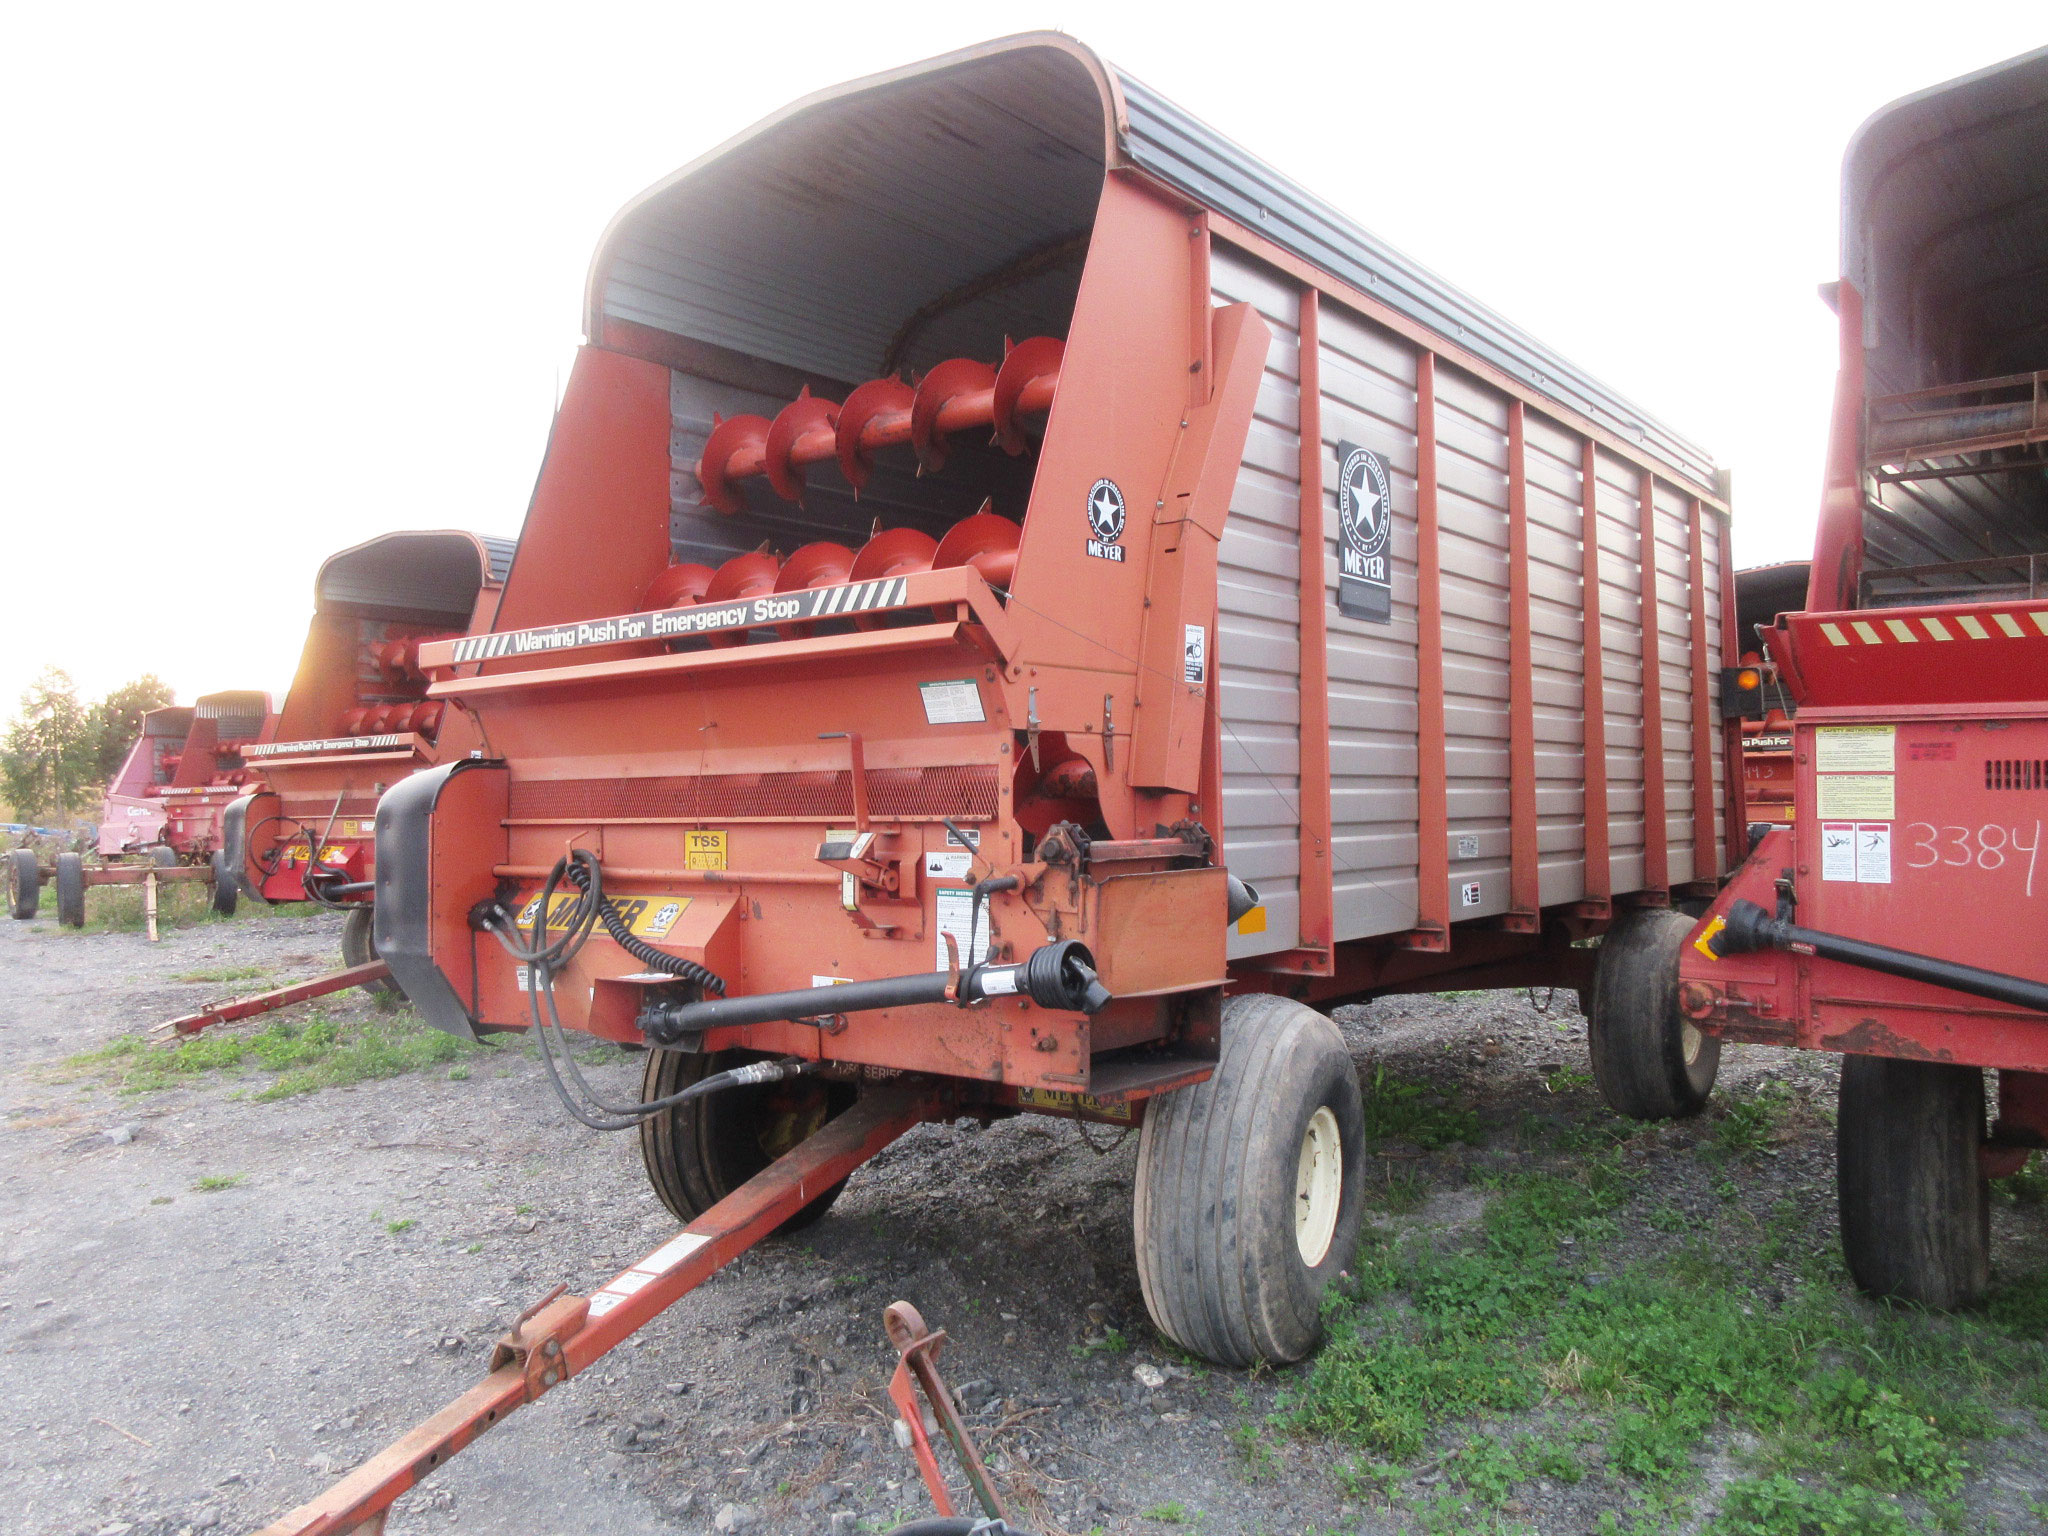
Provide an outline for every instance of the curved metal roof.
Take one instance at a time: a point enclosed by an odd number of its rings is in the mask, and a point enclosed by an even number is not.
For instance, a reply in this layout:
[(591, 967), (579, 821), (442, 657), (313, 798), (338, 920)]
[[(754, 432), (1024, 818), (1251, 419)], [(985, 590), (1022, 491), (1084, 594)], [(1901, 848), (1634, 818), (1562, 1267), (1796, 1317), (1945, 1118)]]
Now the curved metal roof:
[(1852, 138), (1844, 159), (1842, 271), (1865, 297), (1866, 345), (1882, 388), (1893, 390), (2048, 368), (2048, 46), (1899, 99), (1869, 117)]
[[(612, 220), (596, 250), (585, 291), (585, 334), (600, 339), (609, 316), (850, 381), (869, 377), (897, 324), (925, 300), (989, 269), (984, 250), (1003, 239), (1002, 219), (1025, 219), (1010, 233), (1026, 243), (1062, 228), (1086, 227), (1101, 174), (1114, 166), (1138, 168), (1415, 321), (1705, 487), (1714, 482), (1711, 456), (1497, 314), (1452, 286), (1072, 38), (1046, 31), (1009, 37), (822, 91), (774, 113), (637, 196)], [(849, 264), (874, 306), (854, 317), (838, 301)], [(949, 222), (973, 227), (986, 238), (974, 252), (946, 243)], [(827, 209), (848, 252), (815, 236)]]

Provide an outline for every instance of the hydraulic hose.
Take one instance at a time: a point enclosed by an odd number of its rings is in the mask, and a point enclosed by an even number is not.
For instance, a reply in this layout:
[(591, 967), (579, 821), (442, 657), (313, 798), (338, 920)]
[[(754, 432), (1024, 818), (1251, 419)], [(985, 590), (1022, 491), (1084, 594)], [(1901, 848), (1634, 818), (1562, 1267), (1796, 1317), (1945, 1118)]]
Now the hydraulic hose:
[(1810, 954), (1905, 979), (1914, 980), (2048, 1014), (2048, 984), (1804, 927), (1773, 917), (1757, 903), (1740, 899), (1730, 904), (1723, 926), (1706, 940), (1717, 955), (1737, 954), (1775, 948)]

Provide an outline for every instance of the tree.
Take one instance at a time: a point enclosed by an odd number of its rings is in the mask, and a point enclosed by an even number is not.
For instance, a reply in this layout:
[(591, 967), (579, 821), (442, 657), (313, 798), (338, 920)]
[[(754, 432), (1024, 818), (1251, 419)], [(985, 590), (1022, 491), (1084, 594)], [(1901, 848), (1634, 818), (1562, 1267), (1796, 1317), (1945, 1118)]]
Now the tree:
[(173, 690), (153, 673), (148, 673), (116, 690), (91, 708), (91, 713), (96, 734), (95, 779), (102, 784), (110, 782), (119, 771), (132, 744), (140, 734), (142, 717), (146, 712), (173, 704), (175, 696)]
[(69, 674), (50, 666), (23, 695), (17, 715), (0, 744), (0, 796), (11, 804), (17, 817), (29, 821), (76, 815), (91, 801), (97, 781), (99, 735), (92, 710), (81, 702)]

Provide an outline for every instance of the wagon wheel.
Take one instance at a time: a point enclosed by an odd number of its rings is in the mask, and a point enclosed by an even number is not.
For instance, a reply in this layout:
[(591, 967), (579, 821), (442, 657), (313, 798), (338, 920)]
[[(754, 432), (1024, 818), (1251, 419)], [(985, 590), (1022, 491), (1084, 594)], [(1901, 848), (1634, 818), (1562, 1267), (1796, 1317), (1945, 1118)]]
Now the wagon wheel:
[(1141, 1135), (1134, 1199), (1135, 1253), (1147, 1310), (1162, 1333), (1194, 1353), (1229, 1366), (1293, 1362), (1310, 1353), (1322, 1334), (1321, 1301), (1328, 1286), (1352, 1261), (1363, 1219), (1363, 1110), (1355, 1069), (1334, 1023), (1300, 1003), (1265, 993), (1225, 1001), (1221, 1058), (1209, 1081), (1153, 1099)]
[(79, 854), (67, 852), (58, 854), (55, 863), (55, 879), (59, 924), (81, 929), (85, 923), (85, 873), (83, 859)]
[(8, 899), (12, 917), (18, 920), (32, 919), (38, 911), (41, 875), (35, 853), (28, 849), (10, 850), (7, 856)]
[(213, 911), (224, 917), (232, 917), (237, 909), (239, 883), (223, 852), (217, 850), (210, 856), (211, 880), (210, 904)]
[(1869, 1293), (1949, 1310), (1977, 1300), (1989, 1284), (1989, 1196), (1980, 1156), (1985, 1134), (1983, 1071), (1978, 1067), (1852, 1055), (1843, 1060), (1838, 1101), (1837, 1164), (1839, 1218), (1846, 1262), (1857, 1284)]
[[(690, 1221), (853, 1104), (859, 1093), (855, 1085), (817, 1078), (803, 1078), (779, 1083), (737, 1087), (674, 1105), (640, 1122), (641, 1151), (649, 1181), (668, 1209), (684, 1222)], [(642, 1086), (642, 1103), (671, 1096), (709, 1074), (770, 1057), (739, 1050), (709, 1053), (657, 1049), (650, 1051)], [(844, 1187), (843, 1179), (801, 1209), (777, 1230), (790, 1233), (821, 1219)]]
[(1678, 997), (1678, 957), (1695, 920), (1669, 909), (1641, 909), (1623, 916), (1601, 942), (1587, 1017), (1591, 1064), (1601, 1095), (1613, 1112), (1642, 1120), (1674, 1119), (1696, 1114), (1706, 1105), (1718, 1072), (1720, 1040), (1701, 1033), (1682, 1013)]
[[(350, 968), (369, 963), (380, 958), (374, 939), (374, 909), (371, 904), (352, 906), (345, 916), (341, 938), (341, 947), (344, 966)], [(387, 977), (362, 984), (360, 990), (378, 998), (401, 995), (401, 991), (396, 982)]]
[(148, 856), (151, 863), (160, 868), (177, 868), (181, 862), (179, 855), (173, 849), (163, 845), (155, 845), (148, 850)]

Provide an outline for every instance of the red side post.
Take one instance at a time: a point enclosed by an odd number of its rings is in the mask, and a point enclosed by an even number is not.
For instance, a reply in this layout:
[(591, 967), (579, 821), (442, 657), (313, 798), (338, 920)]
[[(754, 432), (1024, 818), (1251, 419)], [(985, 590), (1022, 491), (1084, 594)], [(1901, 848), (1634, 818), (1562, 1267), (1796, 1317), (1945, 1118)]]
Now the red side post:
[(1711, 881), (1719, 874), (1719, 862), (1715, 855), (1717, 815), (1713, 801), (1713, 735), (1710, 664), (1707, 637), (1707, 601), (1702, 503), (1696, 498), (1689, 499), (1691, 637), (1691, 669), (1694, 853), (1693, 881)]

